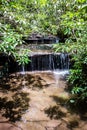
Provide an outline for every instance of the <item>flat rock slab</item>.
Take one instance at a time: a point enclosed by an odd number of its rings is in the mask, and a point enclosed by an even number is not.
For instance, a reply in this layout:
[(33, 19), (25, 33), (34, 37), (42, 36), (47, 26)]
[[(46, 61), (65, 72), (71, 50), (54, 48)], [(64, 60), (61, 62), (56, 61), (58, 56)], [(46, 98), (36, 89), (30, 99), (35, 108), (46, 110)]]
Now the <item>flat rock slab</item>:
[(48, 121), (49, 119), (46, 114), (43, 113), (43, 112), (36, 108), (31, 108), (30, 107), (29, 112), (26, 113), (23, 117), (23, 119), (26, 119), (26, 121), (39, 121), (41, 120), (44, 121), (42, 120), (46, 121), (44, 120)]
[(22, 129), (23, 130), (46, 130), (42, 124), (40, 124), (42, 123), (37, 121), (35, 122), (28, 122), (25, 124), (26, 123), (21, 123), (20, 126)]
[(22, 129), (17, 127), (14, 125), (7, 123), (0, 123), (0, 130), (22, 130)]
[[(0, 93), (0, 97), (2, 98), (2, 102), (3, 102), (3, 98), (7, 97), (8, 98), (10, 102), (12, 99), (12, 95), (13, 97), (18, 90), (20, 92), (16, 95), (19, 96), (20, 100), (23, 100), (25, 95), (25, 99), (26, 99), (25, 93), (26, 95), (27, 93), (27, 98), (29, 98), (29, 101), (26, 103), (30, 105), (29, 106), (28, 109), (25, 110), (21, 116), (21, 120), (14, 123), (9, 122), (8, 120), (10, 117), (7, 120), (6, 118), (1, 116), (1, 113), (0, 116), (0, 130), (72, 130), (87, 130), (87, 121), (82, 120), (80, 116), (76, 113), (70, 113), (72, 112), (68, 110), (66, 106), (66, 103), (69, 99), (70, 94), (66, 91), (65, 90), (66, 86), (66, 82), (61, 78), (61, 74), (59, 78), (59, 74), (56, 73), (56, 75), (53, 73), (47, 73), (43, 72), (45, 73), (37, 73), (39, 74), (32, 73), (31, 76), (29, 72), (28, 78), (26, 75), (17, 75), (17, 78), (14, 74), (11, 80), (10, 78), (10, 83), (11, 89), (10, 87), (8, 92), (7, 90), (6, 93), (2, 91)], [(76, 126), (71, 124), (76, 122), (77, 124)], [(20, 113), (19, 106), (17, 109), (19, 110), (18, 113), (19, 114)], [(4, 109), (7, 110), (6, 106), (5, 105)], [(25, 100), (24, 104), (25, 106), (26, 101), (28, 100)], [(86, 120), (87, 115), (84, 115)], [(1, 112), (5, 112), (3, 110), (3, 108)], [(20, 88), (19, 90), (20, 86), (22, 86), (21, 89)], [(21, 104), (21, 102), (20, 102), (17, 103)], [(22, 94), (21, 96), (19, 95)]]
[(58, 127), (61, 123), (60, 119), (59, 121), (57, 120), (51, 120), (47, 122), (46, 126), (47, 130), (48, 128), (51, 129)]
[[(68, 128), (66, 123), (62, 122), (62, 124), (57, 127), (56, 130), (71, 130), (71, 128)], [(55, 130), (55, 129), (54, 128), (54, 130)], [(72, 130), (73, 130), (73, 129), (72, 128)]]

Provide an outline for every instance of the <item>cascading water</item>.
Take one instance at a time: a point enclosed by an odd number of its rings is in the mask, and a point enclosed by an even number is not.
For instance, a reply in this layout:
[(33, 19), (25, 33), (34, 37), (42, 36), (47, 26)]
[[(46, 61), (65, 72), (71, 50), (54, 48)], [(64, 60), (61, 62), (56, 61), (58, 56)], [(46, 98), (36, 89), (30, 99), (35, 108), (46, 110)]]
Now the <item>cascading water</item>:
[[(68, 124), (70, 124), (70, 122), (66, 122), (67, 123), (65, 126), (65, 121), (68, 118), (69, 121), (71, 121), (72, 114), (71, 110), (67, 109), (69, 106), (67, 108), (67, 102), (70, 98), (68, 92), (65, 92), (65, 90), (66, 84), (64, 79), (67, 73), (68, 75), (69, 73), (69, 65), (70, 67), (69, 59), (69, 55), (66, 53), (55, 53), (52, 51), (49, 52), (48, 49), (46, 53), (46, 50), (44, 50), (49, 48), (49, 46), (47, 45), (43, 47), (41, 44), (40, 48), (35, 46), (33, 53), (28, 58), (32, 61), (27, 65), (21, 65), (19, 66), (17, 62), (15, 62), (13, 58), (10, 58), (9, 63), (9, 67), (10, 73), (9, 78), (5, 77), (2, 83), (2, 77), (1, 79), (0, 88), (1, 100), (0, 98), (1, 106), (1, 112), (3, 116), (6, 116), (6, 121), (4, 121), (4, 123), (6, 122), (6, 124), (13, 121), (14, 123), (15, 128), (11, 125), (8, 129), (13, 128), (11, 129), (16, 129), (18, 125), (18, 129), (31, 130), (29, 129), (35, 130), (52, 129), (58, 129), (58, 130), (63, 128), (65, 129), (69, 129)], [(78, 115), (74, 114), (72, 119), (74, 119), (76, 115), (76, 120), (77, 122), (78, 120)], [(78, 124), (82, 122), (81, 121), (80, 121), (76, 123), (78, 127)], [(1, 57), (1, 59), (4, 63), (3, 57)], [(21, 73), (13, 73), (19, 71)], [(6, 127), (0, 127), (0, 128), (4, 129)], [(37, 50), (35, 52), (35, 49), (39, 49)], [(77, 129), (81, 128), (79, 126)], [(12, 104), (10, 107), (10, 103)], [(2, 121), (3, 119), (1, 115)], [(72, 129), (74, 128), (76, 127), (72, 127)], [(42, 50), (38, 50), (41, 49), (42, 47)], [(7, 60), (6, 56), (5, 59)], [(32, 47), (33, 49), (33, 44)], [(82, 121), (83, 124), (83, 119)]]
[(66, 54), (62, 53), (64, 54), (58, 53), (59, 54), (51, 53), (49, 54), (45, 54), (33, 55), (30, 57), (29, 57), (31, 61), (27, 66), (26, 64), (26, 71), (37, 71), (52, 70), (58, 70), (59, 69), (64, 70), (69, 69), (69, 55), (65, 53)]
[(20, 66), (22, 67), (21, 74), (25, 74), (25, 65)]
[(22, 73), (25, 74), (25, 71), (56, 71), (56, 72), (60, 70), (69, 70), (70, 63), (69, 62), (69, 55), (66, 53), (40, 53), (36, 54), (31, 54), (33, 55), (29, 56), (30, 62), (26, 65), (17, 65), (19, 64), (12, 60), (11, 61), (9, 64), (9, 69), (10, 73), (17, 72), (17, 71)]
[(69, 56), (66, 52), (65, 54), (63, 53), (62, 52), (60, 59), (61, 65), (61, 69), (69, 69)]
[[(61, 79), (60, 81), (61, 78), (65, 78), (65, 76), (69, 74), (69, 65), (70, 67), (69, 58), (69, 54), (65, 53), (61, 53), (59, 59), (60, 62), (58, 62), (57, 58), (58, 60), (58, 56), (57, 55), (55, 60), (56, 62), (56, 68), (55, 66), (56, 70), (55, 68), (53, 72), (54, 75), (57, 87), (60, 87), (60, 83)], [(59, 69), (58, 67), (59, 65)]]
[[(57, 44), (56, 42), (58, 42), (58, 38), (57, 37), (53, 37), (49, 36), (48, 37), (44, 37), (40, 35), (37, 35), (35, 32), (35, 34), (31, 36), (27, 42), (27, 45), (22, 46), (22, 48), (28, 48), (33, 52), (30, 52), (29, 57), (30, 61), (27, 65), (23, 66), (24, 65), (20, 66), (16, 63), (14, 62), (16, 61), (11, 62), (12, 65), (10, 65), (11, 73), (12, 71), (15, 72), (20, 71), (21, 73), (25, 73), (25, 71), (49, 71), (56, 72), (54, 71), (58, 72), (60, 70), (65, 71), (63, 70), (68, 70), (70, 65), (69, 60), (69, 55), (66, 53), (54, 53), (52, 47), (53, 46), (52, 43), (54, 42), (56, 44)], [(14, 66), (14, 71), (13, 68), (11, 66)], [(32, 40), (32, 44), (31, 42)]]

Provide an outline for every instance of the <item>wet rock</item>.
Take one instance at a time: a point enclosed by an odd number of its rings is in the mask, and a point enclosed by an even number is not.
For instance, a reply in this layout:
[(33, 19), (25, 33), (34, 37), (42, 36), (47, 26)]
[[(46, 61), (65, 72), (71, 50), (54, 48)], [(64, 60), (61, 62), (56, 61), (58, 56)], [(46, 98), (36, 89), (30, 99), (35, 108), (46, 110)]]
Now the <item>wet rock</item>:
[(35, 33), (33, 33), (29, 36), (26, 38), (22, 38), (24, 39), (26, 43), (33, 43), (34, 44), (39, 43), (37, 44), (41, 43), (39, 44), (44, 43), (48, 43), (46, 44), (52, 43), (56, 43), (56, 39), (58, 42), (58, 38), (57, 37), (50, 34), (46, 36), (38, 33), (33, 32)]
[(17, 127), (14, 125), (7, 123), (0, 123), (0, 130), (21, 130), (21, 128), (18, 128), (18, 125)]
[(23, 128), (23, 130), (46, 130), (42, 124), (40, 123), (42, 122), (37, 121), (35, 122), (29, 122), (25, 123), (27, 124), (23, 123), (19, 126)]
[(0, 122), (5, 122), (9, 120), (7, 119), (0, 114)]
[(67, 124), (62, 122), (62, 124), (58, 126), (56, 130), (70, 130), (67, 126)]
[[(81, 116), (81, 112), (79, 116), (78, 114), (69, 110), (68, 107), (66, 107), (68, 99), (69, 99), (69, 94), (64, 89), (66, 84), (64, 80), (60, 78), (57, 80), (60, 80), (61, 81), (56, 83), (56, 80), (54, 74), (50, 72), (49, 73), (45, 72), (35, 73), (35, 72), (31, 74), (29, 73), (24, 74), (26, 75), (17, 74), (13, 75), (8, 83), (11, 87), (9, 89), (6, 94), (1, 91), (0, 94), (2, 101), (0, 105), (0, 107), (3, 107), (2, 111), (1, 112), (4, 110), (9, 110), (9, 115), (7, 119), (0, 116), (0, 120), (1, 122), (5, 121), (7, 123), (0, 123), (0, 130), (81, 130), (87, 130), (87, 123), (86, 119), (87, 115), (86, 114)], [(16, 121), (15, 124), (10, 124), (8, 121), (10, 117), (13, 118), (13, 117), (16, 118), (17, 114), (21, 116), (21, 119)], [(45, 112), (48, 108), (48, 112), (49, 112), (50, 109), (50, 113), (46, 114)], [(5, 103), (5, 107), (4, 108), (2, 104)], [(52, 119), (51, 120), (50, 115), (52, 115)], [(38, 87), (38, 86), (42, 85), (42, 87)], [(59, 83), (59, 87), (58, 88), (58, 83)], [(36, 89), (37, 87), (39, 88), (37, 89)], [(8, 104), (9, 106), (9, 107), (7, 106)], [(37, 86), (35, 85), (38, 84)], [(18, 113), (13, 113), (16, 112)], [(13, 107), (12, 105), (13, 103)]]
[(59, 111), (60, 109), (63, 113), (67, 114), (68, 112), (67, 108), (62, 106), (59, 106)]
[(61, 123), (61, 121), (59, 120), (49, 120), (51, 121), (47, 122), (46, 127), (45, 125), (46, 130), (56, 130), (56, 129)]
[(38, 121), (36, 122), (41, 121), (48, 121), (49, 119), (43, 112), (38, 109), (33, 107), (34, 108), (30, 108), (29, 110), (30, 111), (26, 113), (23, 117), (26, 121)]
[(80, 127), (81, 129), (82, 130), (87, 130), (87, 122), (83, 125), (85, 126)]

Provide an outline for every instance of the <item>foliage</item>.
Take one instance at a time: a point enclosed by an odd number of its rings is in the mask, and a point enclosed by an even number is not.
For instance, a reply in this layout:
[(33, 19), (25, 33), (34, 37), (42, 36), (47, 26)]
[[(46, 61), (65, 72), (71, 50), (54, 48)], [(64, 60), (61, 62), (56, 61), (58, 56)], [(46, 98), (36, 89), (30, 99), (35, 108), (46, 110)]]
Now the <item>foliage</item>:
[(28, 58), (28, 53), (30, 50), (29, 51), (24, 49), (24, 51), (23, 50), (22, 48), (22, 52), (24, 52), (26, 53), (21, 53), (21, 57), (19, 54), (18, 47), (22, 45), (23, 41), (22, 39), (23, 33), (22, 35), (22, 30), (19, 30), (18, 27), (21, 29), (20, 25), (21, 27), (23, 23), (21, 23), (22, 19), (24, 23), (24, 20), (22, 18), (22, 14), (19, 14), (19, 11), (23, 10), (25, 8), (21, 7), (21, 5), (22, 3), (23, 5), (22, 0), (20, 4), (20, 2), (19, 1), (16, 5), (16, 0), (14, 1), (6, 1), (2, 0), (1, 3), (0, 7), (1, 5), (0, 19), (0, 53), (4, 53), (9, 56), (9, 55), (15, 58), (17, 62), (25, 64), (28, 63), (29, 59)]
[(17, 47), (23, 43), (22, 38), (23, 37), (28, 36), (30, 33), (35, 32), (43, 33), (44, 35), (49, 34), (57, 34), (58, 24), (59, 26), (60, 18), (61, 14), (63, 14), (65, 10), (66, 2), (63, 0), (62, 2), (59, 0), (60, 1), (55, 0), (49, 1), (51, 0), (18, 0), (20, 1), (14, 0), (1, 0), (0, 3), (0, 44), (0, 52), (2, 52), (8, 55), (11, 55), (15, 57), (18, 62), (23, 63), (23, 64), (29, 62), (27, 54), (28, 54), (26, 49), (26, 51), (22, 49), (23, 52), (27, 52), (26, 53), (21, 53), (23, 54), (19, 55)]
[(74, 63), (73, 67), (70, 71), (70, 76), (68, 77), (68, 81), (71, 87), (71, 92), (73, 96), (73, 100), (71, 100), (71, 103), (75, 103), (75, 104), (83, 102), (86, 103), (87, 99), (87, 65), (87, 26), (86, 28), (87, 22), (87, 1), (85, 0), (75, 0), (74, 2), (68, 3), (68, 10), (61, 16), (61, 20), (59, 30), (61, 27), (63, 32), (66, 36), (67, 35), (68, 38), (66, 38), (65, 43), (61, 43), (53, 45), (56, 52), (60, 51), (61, 52), (67, 52), (71, 53), (72, 57), (72, 59), (70, 59), (74, 61)]
[(76, 98), (76, 102), (80, 102), (85, 101), (86, 103), (87, 97), (87, 77), (86, 79), (87, 75), (87, 46), (86, 44), (85, 48), (81, 48), (76, 56), (74, 56), (75, 63), (74, 66), (73, 70), (71, 70), (71, 74), (69, 78), (69, 82), (73, 85), (72, 94), (76, 94), (78, 96), (74, 97)]
[(2, 51), (7, 54), (9, 55), (14, 53), (16, 46), (21, 45), (22, 44), (21, 37), (18, 33), (14, 32), (14, 30), (10, 29), (11, 28), (7, 25), (3, 25), (2, 28), (1, 32), (2, 30), (2, 41), (0, 45), (0, 51)]
[(28, 49), (20, 48), (22, 49), (18, 50), (18, 53), (15, 53), (15, 57), (16, 61), (20, 64), (19, 65), (23, 64), (22, 65), (28, 64), (29, 60), (30, 61), (28, 57), (29, 55), (29, 50)]
[(63, 52), (67, 52), (71, 53), (73, 57), (72, 60), (74, 61), (74, 65), (70, 72), (71, 73), (68, 80), (72, 87), (71, 91), (73, 95), (74, 93), (76, 102), (81, 101), (86, 101), (87, 99), (87, 79), (84, 77), (87, 77), (87, 26), (87, 1), (85, 0), (61, 0), (31, 0), (18, 0), (20, 1), (14, 0), (1, 0), (0, 3), (0, 52), (4, 52), (7, 55), (11, 55), (16, 59), (19, 64), (23, 64), (23, 65), (29, 61), (28, 57), (30, 50), (29, 51), (24, 49), (24, 48), (19, 49), (18, 47), (23, 43), (22, 37), (28, 36), (31, 32), (43, 33), (44, 35), (49, 34), (57, 35), (60, 34), (63, 39), (65, 35), (64, 43), (55, 44), (53, 49), (55, 49), (57, 53), (58, 51)]

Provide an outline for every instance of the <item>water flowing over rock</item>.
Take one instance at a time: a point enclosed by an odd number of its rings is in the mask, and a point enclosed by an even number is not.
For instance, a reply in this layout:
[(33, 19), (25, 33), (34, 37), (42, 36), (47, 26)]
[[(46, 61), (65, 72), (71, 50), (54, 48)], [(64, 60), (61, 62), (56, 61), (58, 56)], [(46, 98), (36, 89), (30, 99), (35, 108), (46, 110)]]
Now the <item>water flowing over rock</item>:
[[(85, 118), (81, 118), (81, 112), (79, 116), (77, 112), (71, 112), (71, 111), (67, 105), (70, 95), (67, 91), (63, 90), (66, 88), (66, 82), (63, 78), (64, 74), (63, 71), (59, 73), (58, 74), (59, 79), (55, 79), (54, 74), (53, 72), (34, 72), (34, 70), (31, 74), (31, 72), (27, 72), (26, 74), (17, 73), (11, 74), (8, 80), (3, 82), (3, 86), (1, 88), (1, 83), (0, 86), (0, 96), (1, 94), (0, 102), (0, 130), (64, 130), (86, 130), (87, 128), (87, 120), (83, 121), (87, 118), (87, 116), (85, 113)], [(13, 124), (13, 117), (15, 122)], [(56, 83), (56, 80), (58, 80), (58, 83)], [(2, 88), (4, 88), (4, 91), (1, 89)], [(82, 113), (82, 117), (84, 116)], [(1, 116), (2, 113), (3, 116)], [(21, 118), (16, 118), (19, 117)]]
[[(65, 90), (67, 87), (66, 78), (69, 73), (70, 63), (69, 55), (66, 53), (54, 53), (52, 49), (52, 44), (55, 40), (55, 44), (56, 43), (58, 39), (55, 37), (51, 36), (47, 37), (43, 37), (42, 35), (38, 35), (34, 33), (26, 40), (24, 41), (28, 42), (27, 45), (22, 45), (22, 47), (31, 49), (33, 51), (29, 53), (29, 57), (30, 61), (27, 65), (18, 65), (18, 63), (11, 57), (9, 57), (9, 61), (7, 65), (8, 65), (9, 74), (10, 75), (4, 78), (0, 78), (1, 82), (0, 83), (0, 96), (1, 94), (0, 103), (0, 130), (77, 130), (81, 129), (82, 130), (86, 130), (87, 126), (83, 127), (85, 123), (76, 112), (71, 112), (67, 103), (69, 102), (70, 94), (66, 91)], [(6, 60), (7, 56), (1, 56), (1, 58), (3, 62), (1, 65), (3, 65)]]
[(49, 54), (44, 54), (34, 55), (30, 57), (31, 62), (26, 66), (25, 66), (27, 71), (28, 69), (29, 71), (32, 70), (32, 71), (35, 70), (39, 70), (37, 71), (41, 70), (44, 71), (45, 70), (49, 70), (64, 69), (69, 69), (69, 58), (68, 54), (56, 54), (53, 53)]
[[(27, 65), (23, 65), (23, 66), (18, 64), (13, 57), (9, 57), (8, 60), (8, 67), (9, 73), (18, 72), (19, 72), (23, 71), (24, 74), (24, 71), (42, 71), (51, 70), (49, 71), (60, 70), (65, 70), (69, 69), (70, 65), (69, 59), (69, 55), (66, 53), (54, 53), (53, 49), (52, 46), (53, 48), (53, 43), (57, 44), (56, 43), (58, 42), (58, 38), (56, 36), (50, 35), (44, 36), (40, 34), (34, 33), (32, 33), (27, 39), (27, 41), (25, 37), (26, 44), (23, 45), (19, 47), (18, 48), (19, 51), (21, 47), (23, 48), (27, 48), (28, 50), (28, 48), (32, 51), (29, 53), (29, 57), (30, 61)], [(1, 58), (4, 64), (4, 58), (6, 61), (7, 57), (2, 55)]]
[(61, 53), (63, 54), (59, 53), (43, 53), (35, 54), (37, 53), (32, 53), (31, 56), (29, 56), (30, 61), (27, 65), (23, 66), (19, 66), (17, 62), (14, 62), (14, 60), (11, 61), (9, 65), (9, 68), (10, 72), (15, 72), (19, 71), (18, 72), (26, 70), (24, 71), (44, 71), (48, 70), (52, 71), (57, 70), (69, 70), (70, 63), (69, 62), (69, 55), (66, 53)]

